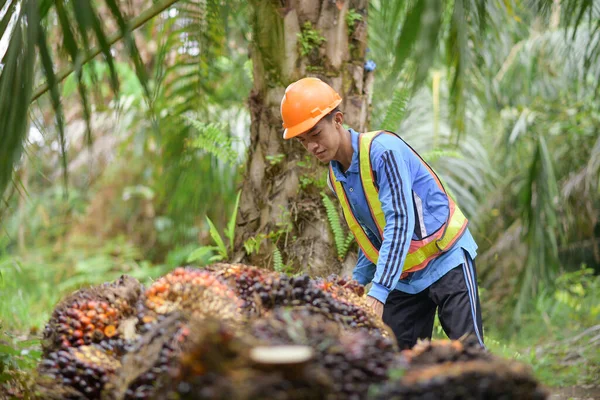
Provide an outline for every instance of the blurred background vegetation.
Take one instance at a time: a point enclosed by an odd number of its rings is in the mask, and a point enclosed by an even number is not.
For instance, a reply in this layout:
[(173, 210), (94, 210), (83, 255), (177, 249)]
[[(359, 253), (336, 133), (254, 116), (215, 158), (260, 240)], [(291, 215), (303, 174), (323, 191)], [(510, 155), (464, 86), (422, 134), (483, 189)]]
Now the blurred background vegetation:
[[(232, 260), (235, 247), (250, 255), (270, 240), (276, 244), (266, 266), (290, 273), (309, 269), (288, 259), (280, 241), (289, 231), (285, 222), (234, 247), (239, 191), (247, 172), (251, 124), (249, 99), (258, 72), (250, 58), (258, 33), (282, 34), (264, 14), (262, 3), (245, 1), (139, 0), (56, 1), (6, 0), (0, 2), (0, 196), (0, 378), (9, 371), (31, 368), (36, 356), (36, 341), (57, 300), (79, 287), (111, 280), (126, 272), (146, 282), (186, 262), (199, 266), (218, 259)], [(487, 342), (492, 350), (530, 362), (545, 383), (569, 386), (593, 382), (600, 374), (600, 104), (600, 1), (392, 1), (371, 0), (364, 10), (344, 9), (348, 33), (368, 28), (365, 68), (374, 69), (369, 128), (396, 130), (433, 165), (469, 219), (480, 250), (477, 261)], [(326, 199), (318, 204), (330, 223), (332, 272), (341, 273), (343, 259), (355, 251)], [(306, 56), (322, 43), (318, 31), (304, 29), (298, 41), (298, 54)], [(301, 178), (301, 190), (325, 191), (322, 167)], [(295, 2), (267, 2), (284, 14)], [(269, 166), (282, 162), (277, 153), (266, 157)], [(73, 72), (60, 84), (64, 71)]]

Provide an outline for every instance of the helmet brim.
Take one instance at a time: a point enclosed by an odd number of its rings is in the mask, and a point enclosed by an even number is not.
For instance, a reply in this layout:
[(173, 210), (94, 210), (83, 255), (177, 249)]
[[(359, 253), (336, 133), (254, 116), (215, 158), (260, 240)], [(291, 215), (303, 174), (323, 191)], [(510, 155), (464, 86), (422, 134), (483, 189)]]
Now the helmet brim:
[(283, 139), (290, 139), (299, 135), (309, 130), (315, 126), (320, 120), (328, 114), (334, 109), (341, 103), (342, 99), (336, 99), (333, 103), (322, 111), (320, 115), (306, 120), (294, 126), (288, 128), (284, 130)]

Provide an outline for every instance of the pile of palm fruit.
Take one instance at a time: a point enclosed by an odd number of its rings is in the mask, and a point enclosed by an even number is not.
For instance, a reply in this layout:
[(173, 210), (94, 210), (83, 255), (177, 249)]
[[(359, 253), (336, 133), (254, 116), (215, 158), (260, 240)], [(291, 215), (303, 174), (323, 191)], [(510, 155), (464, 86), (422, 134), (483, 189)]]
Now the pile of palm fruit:
[(39, 365), (39, 393), (43, 399), (225, 399), (229, 400), (262, 399), (424, 399), (545, 398), (546, 394), (523, 365), (502, 360), (484, 351), (473, 340), (421, 342), (411, 350), (399, 352), (391, 332), (366, 305), (363, 287), (354, 281), (334, 276), (324, 279), (312, 279), (305, 275), (292, 277), (255, 267), (238, 264), (214, 264), (204, 269), (178, 268), (146, 288), (129, 276), (115, 282), (76, 292), (58, 304), (45, 330), (43, 344), (44, 356)]
[(546, 390), (537, 383), (528, 367), (520, 363), (503, 360), (481, 349), (476, 338), (472, 336), (465, 340), (459, 341), (444, 340), (419, 342), (413, 349), (402, 352), (402, 361), (405, 366), (400, 377), (395, 379), (389, 379), (385, 384), (375, 388), (372, 398), (377, 400), (450, 399), (463, 399), (467, 400), (488, 399), (543, 400), (549, 396)]

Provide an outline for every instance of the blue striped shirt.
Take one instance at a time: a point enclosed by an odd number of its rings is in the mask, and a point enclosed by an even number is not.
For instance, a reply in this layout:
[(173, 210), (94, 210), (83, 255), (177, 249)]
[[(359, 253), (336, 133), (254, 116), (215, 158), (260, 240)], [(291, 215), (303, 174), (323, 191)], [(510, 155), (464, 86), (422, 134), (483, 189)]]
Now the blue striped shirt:
[(384, 134), (378, 136), (372, 143), (370, 156), (375, 180), (386, 221), (386, 225), (383, 234), (383, 242), (369, 209), (360, 178), (358, 152), (358, 133), (350, 129), (354, 153), (349, 169), (344, 172), (340, 163), (332, 160), (331, 165), (336, 178), (343, 186), (354, 214), (371, 240), (379, 249), (379, 256), (377, 266), (370, 262), (360, 249), (357, 263), (352, 276), (362, 284), (374, 283), (368, 294), (384, 303), (392, 289), (396, 289), (413, 295), (427, 288), (450, 270), (463, 263), (462, 248), (469, 253), (473, 260), (476, 256), (477, 246), (468, 228), (452, 248), (430, 262), (426, 268), (410, 274), (404, 279), (400, 280), (402, 269), (411, 241), (421, 239), (434, 233), (441, 228), (447, 217), (449, 210), (447, 196), (439, 187), (435, 178), (405, 142), (392, 135)]

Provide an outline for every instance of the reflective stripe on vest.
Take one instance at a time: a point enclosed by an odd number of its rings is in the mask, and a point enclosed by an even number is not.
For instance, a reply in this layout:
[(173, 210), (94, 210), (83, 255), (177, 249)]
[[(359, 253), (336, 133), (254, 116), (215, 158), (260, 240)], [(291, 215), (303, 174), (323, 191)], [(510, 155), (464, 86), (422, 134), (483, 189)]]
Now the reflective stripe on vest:
[[(403, 273), (413, 272), (425, 268), (431, 260), (451, 248), (462, 235), (466, 229), (469, 222), (446, 191), (435, 173), (423, 159), (407, 144), (434, 178), (442, 191), (446, 194), (449, 204), (449, 216), (445, 223), (433, 234), (421, 240), (411, 240), (410, 247), (403, 266)], [(376, 137), (385, 131), (375, 131), (359, 135), (359, 149), (360, 177), (367, 202), (373, 219), (379, 231), (380, 236), (383, 242), (383, 234), (386, 224), (385, 217), (378, 194), (378, 190), (375, 184), (370, 156), (371, 144)], [(380, 250), (371, 242), (363, 228), (357, 220), (350, 206), (343, 186), (335, 177), (333, 170), (330, 165), (329, 178), (341, 204), (344, 217), (358, 244), (367, 258), (376, 265)], [(401, 140), (400, 136), (394, 135)]]

